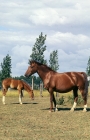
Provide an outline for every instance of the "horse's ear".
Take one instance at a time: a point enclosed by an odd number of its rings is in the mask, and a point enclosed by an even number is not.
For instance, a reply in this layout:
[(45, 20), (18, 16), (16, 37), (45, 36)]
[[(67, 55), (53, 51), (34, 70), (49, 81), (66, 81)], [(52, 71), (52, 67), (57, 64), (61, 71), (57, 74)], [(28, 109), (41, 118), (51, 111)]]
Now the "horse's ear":
[(28, 62), (30, 63), (30, 66), (32, 64), (32, 60)]
[(32, 59), (30, 62), (30, 66), (31, 65), (35, 63)]

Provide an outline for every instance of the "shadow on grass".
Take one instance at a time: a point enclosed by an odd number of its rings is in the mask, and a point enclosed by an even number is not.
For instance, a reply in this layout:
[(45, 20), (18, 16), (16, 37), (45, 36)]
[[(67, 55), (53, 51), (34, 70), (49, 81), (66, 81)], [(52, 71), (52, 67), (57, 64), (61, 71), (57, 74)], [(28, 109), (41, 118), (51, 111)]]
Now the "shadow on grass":
[[(70, 110), (70, 108), (58, 108), (58, 111), (63, 111), (61, 110), (65, 111)], [(40, 109), (43, 110), (50, 110), (50, 108), (46, 108), (44, 109)], [(53, 108), (53, 110), (54, 110), (54, 109)]]
[[(23, 103), (24, 104), (39, 104), (37, 103), (25, 103), (27, 102)], [(13, 104), (21, 104), (19, 103), (10, 103)]]
[[(71, 108), (58, 108), (58, 111), (70, 111)], [(76, 108), (75, 111), (83, 111), (83, 108)], [(50, 108), (46, 108), (44, 109), (40, 109), (43, 110), (50, 110)], [(87, 112), (90, 111), (90, 108), (87, 108)]]
[[(58, 111), (70, 111), (72, 109), (70, 108), (58, 108)], [(83, 111), (83, 108), (76, 108), (75, 111)], [(87, 111), (90, 111), (90, 108), (87, 108)]]

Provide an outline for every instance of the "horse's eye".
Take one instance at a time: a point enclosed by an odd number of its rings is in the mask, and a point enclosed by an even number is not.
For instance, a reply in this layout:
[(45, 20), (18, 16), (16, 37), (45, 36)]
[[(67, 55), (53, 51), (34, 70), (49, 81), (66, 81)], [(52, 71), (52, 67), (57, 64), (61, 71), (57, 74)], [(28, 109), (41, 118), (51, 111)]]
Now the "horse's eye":
[(34, 66), (31, 66), (32, 69)]

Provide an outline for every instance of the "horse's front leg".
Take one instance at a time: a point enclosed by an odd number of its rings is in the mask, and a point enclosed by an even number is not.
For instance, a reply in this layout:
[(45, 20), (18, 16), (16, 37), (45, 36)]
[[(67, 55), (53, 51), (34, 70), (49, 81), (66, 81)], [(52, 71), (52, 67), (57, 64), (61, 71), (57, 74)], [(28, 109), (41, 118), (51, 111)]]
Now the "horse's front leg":
[(54, 104), (55, 110), (53, 111), (56, 111), (57, 110), (56, 106), (56, 102), (53, 91), (51, 90), (53, 92), (50, 92), (50, 112), (52, 112), (53, 110), (53, 102)]
[(50, 95), (50, 112), (54, 111), (53, 110), (53, 92), (51, 92)]
[(55, 111), (59, 111), (58, 110), (56, 103), (56, 100), (54, 94), (53, 95), (53, 99), (55, 110)]

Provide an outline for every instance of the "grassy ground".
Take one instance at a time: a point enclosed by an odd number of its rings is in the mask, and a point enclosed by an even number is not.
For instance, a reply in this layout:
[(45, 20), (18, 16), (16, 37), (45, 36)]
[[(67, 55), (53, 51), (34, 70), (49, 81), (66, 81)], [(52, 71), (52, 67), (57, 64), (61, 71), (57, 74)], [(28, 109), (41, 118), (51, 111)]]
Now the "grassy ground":
[[(59, 111), (50, 113), (49, 110), (50, 105), (49, 98), (49, 94), (44, 92), (42, 97), (39, 96), (39, 91), (38, 94), (35, 90), (35, 100), (30, 100), (32, 99), (28, 98), (28, 94), (26, 92), (24, 95), (23, 101), (23, 105), (18, 104), (18, 94), (15, 92), (10, 92), (12, 91), (8, 92), (6, 99), (6, 105), (3, 105), (1, 101), (0, 104), (0, 140), (50, 140), (77, 140), (90, 140), (90, 113), (90, 108), (89, 110), (90, 104), (90, 98), (88, 95), (88, 110), (86, 113), (82, 112), (82, 105), (77, 106), (77, 108), (74, 113), (69, 111), (72, 105), (65, 103), (64, 105), (60, 105), (59, 107)], [(66, 99), (70, 93), (64, 95)], [(1, 99), (1, 92), (0, 94), (0, 101)], [(47, 98), (46, 96), (47, 94)]]

